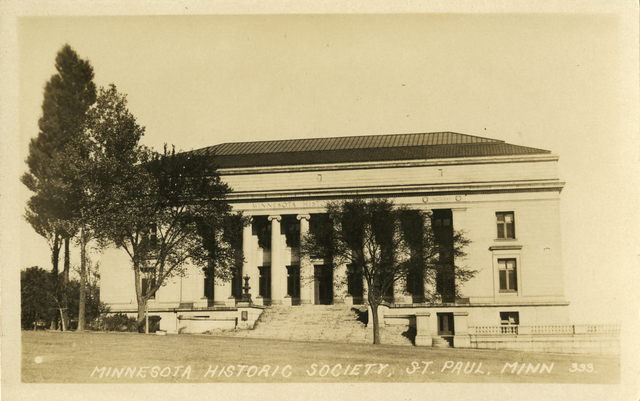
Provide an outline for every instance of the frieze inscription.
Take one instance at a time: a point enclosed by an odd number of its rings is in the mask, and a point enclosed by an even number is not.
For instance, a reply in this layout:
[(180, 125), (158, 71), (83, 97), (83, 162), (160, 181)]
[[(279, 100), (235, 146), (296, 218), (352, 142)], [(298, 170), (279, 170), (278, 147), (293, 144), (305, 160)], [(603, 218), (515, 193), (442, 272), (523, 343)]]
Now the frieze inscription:
[(312, 201), (289, 201), (267, 202), (253, 203), (252, 205), (254, 209), (267, 209), (290, 208), (306, 208), (321, 207), (325, 207), (328, 201), (317, 200)]
[(449, 196), (441, 196), (423, 197), (422, 200), (423, 203), (436, 202), (459, 202), (462, 200), (462, 196), (458, 195), (455, 196), (451, 195)]

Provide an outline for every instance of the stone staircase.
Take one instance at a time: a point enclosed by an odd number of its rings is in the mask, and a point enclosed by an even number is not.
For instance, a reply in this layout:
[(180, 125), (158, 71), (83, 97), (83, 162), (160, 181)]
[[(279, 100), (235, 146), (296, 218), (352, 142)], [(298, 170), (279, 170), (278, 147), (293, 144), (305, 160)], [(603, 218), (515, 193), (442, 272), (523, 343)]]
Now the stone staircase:
[[(257, 338), (282, 339), (304, 341), (320, 341), (362, 343), (373, 343), (373, 330), (372, 323), (366, 328), (367, 312), (367, 307), (339, 305), (304, 305), (302, 306), (270, 306), (265, 309), (252, 330), (241, 330), (213, 332), (214, 335)], [(412, 340), (402, 335), (412, 330), (404, 326), (387, 326), (380, 329), (382, 344), (407, 345), (412, 345)]]
[(433, 342), (432, 346), (436, 348), (451, 348), (451, 346), (448, 340), (444, 338), (437, 336), (431, 338)]

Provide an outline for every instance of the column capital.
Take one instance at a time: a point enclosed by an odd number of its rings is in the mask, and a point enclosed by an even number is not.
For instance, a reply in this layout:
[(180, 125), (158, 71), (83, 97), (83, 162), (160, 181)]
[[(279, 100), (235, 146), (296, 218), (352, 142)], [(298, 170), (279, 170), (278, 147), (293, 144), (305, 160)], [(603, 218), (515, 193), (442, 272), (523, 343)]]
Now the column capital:
[(301, 214), (297, 215), (297, 220), (307, 219), (305, 220), (309, 221), (311, 216), (309, 215), (311, 214)]
[(281, 221), (282, 217), (279, 215), (272, 215), (268, 216), (268, 218), (269, 221), (277, 220), (279, 222)]

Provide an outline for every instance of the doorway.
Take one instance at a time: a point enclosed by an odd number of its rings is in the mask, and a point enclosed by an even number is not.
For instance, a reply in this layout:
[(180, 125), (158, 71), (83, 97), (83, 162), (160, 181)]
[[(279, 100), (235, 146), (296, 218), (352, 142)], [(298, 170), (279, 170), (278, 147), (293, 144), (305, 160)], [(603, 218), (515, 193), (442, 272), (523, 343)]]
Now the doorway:
[(439, 336), (449, 342), (450, 346), (453, 346), (453, 338), (455, 334), (454, 325), (454, 317), (453, 313), (437, 313), (438, 323), (438, 336)]
[(331, 265), (314, 265), (314, 304), (319, 305), (330, 305), (333, 299), (333, 270)]

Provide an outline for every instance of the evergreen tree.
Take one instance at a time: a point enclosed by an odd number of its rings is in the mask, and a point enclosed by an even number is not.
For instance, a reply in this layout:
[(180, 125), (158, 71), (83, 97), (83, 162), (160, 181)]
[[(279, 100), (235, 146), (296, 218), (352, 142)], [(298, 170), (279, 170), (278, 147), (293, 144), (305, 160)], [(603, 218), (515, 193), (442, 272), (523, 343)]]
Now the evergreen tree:
[[(29, 145), (29, 154), (26, 160), (29, 170), (20, 179), (34, 194), (29, 201), (25, 217), (35, 230), (47, 239), (52, 250), (52, 270), (55, 291), (60, 293), (63, 306), (63, 329), (68, 322), (65, 311), (67, 303), (65, 289), (69, 281), (70, 257), (69, 252), (71, 240), (78, 230), (77, 220), (80, 214), (80, 203), (82, 199), (82, 191), (78, 177), (72, 173), (73, 169), (69, 169), (69, 162), (77, 158), (71, 153), (77, 151), (84, 140), (82, 134), (87, 112), (96, 99), (96, 89), (93, 82), (94, 74), (93, 69), (88, 60), (83, 60), (68, 44), (63, 46), (56, 56), (55, 65), (57, 72), (45, 85), (38, 137), (32, 139)], [(64, 262), (62, 282), (58, 279), (58, 257), (62, 243), (64, 247)]]

